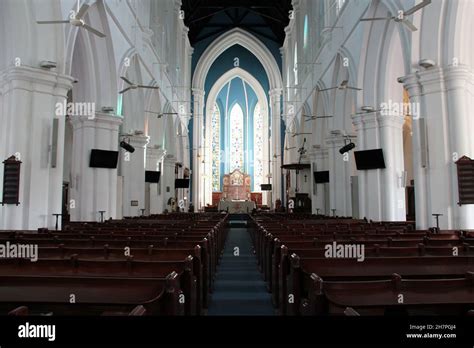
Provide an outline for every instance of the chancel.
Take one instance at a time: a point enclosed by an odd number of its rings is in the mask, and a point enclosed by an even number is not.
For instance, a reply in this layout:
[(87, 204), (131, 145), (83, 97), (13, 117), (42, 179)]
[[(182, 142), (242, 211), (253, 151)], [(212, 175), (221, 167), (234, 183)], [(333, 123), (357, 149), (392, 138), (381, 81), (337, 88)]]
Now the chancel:
[[(471, 112), (474, 107), (474, 0), (0, 0), (0, 296), (0, 314), (19, 316), (121, 316), (318, 316), (329, 320), (335, 316), (446, 315), (465, 318), (474, 314), (473, 277), (474, 263), (474, 124)], [(276, 336), (305, 330), (285, 329), (264, 333)], [(211, 337), (216, 330), (209, 321), (204, 331)], [(185, 337), (189, 328), (176, 322)], [(337, 336), (351, 336), (340, 327)], [(56, 341), (66, 336), (59, 327)], [(165, 326), (156, 325), (160, 333), (168, 333)], [(315, 321), (314, 330), (325, 331)]]

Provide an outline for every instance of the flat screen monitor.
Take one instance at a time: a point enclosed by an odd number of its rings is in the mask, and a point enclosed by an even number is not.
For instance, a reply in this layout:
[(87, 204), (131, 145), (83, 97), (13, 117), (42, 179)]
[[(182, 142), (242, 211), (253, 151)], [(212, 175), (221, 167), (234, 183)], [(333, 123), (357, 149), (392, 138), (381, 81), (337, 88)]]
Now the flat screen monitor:
[(91, 153), (89, 166), (92, 168), (102, 168), (113, 169), (117, 168), (119, 151), (111, 151), (95, 149), (91, 149)]
[(384, 169), (386, 168), (384, 159), (383, 150), (381, 149), (376, 149), (372, 150), (362, 151), (358, 151), (354, 152), (356, 164), (358, 170), (365, 170)]
[(148, 183), (159, 183), (160, 179), (160, 174), (162, 174), (158, 171), (145, 171), (145, 182)]
[(189, 188), (190, 179), (175, 179), (175, 188)]
[(259, 185), (261, 186), (261, 191), (272, 191), (272, 185), (270, 184), (263, 184)]
[(314, 172), (314, 179), (316, 184), (318, 184), (329, 183), (330, 181), (329, 171), (316, 171), (318, 172)]

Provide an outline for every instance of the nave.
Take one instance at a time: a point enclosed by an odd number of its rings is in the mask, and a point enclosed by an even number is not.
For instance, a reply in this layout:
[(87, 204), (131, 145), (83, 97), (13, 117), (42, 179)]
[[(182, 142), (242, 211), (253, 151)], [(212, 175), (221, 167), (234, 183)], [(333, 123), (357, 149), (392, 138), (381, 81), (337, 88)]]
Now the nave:
[[(418, 343), (471, 343), (474, 313), (474, 125), (471, 111), (474, 107), (474, 0), (0, 0), (0, 313), (0, 346), (31, 342), (19, 326), (33, 323), (57, 324), (59, 344), (70, 330), (84, 328), (83, 336), (98, 329), (101, 340), (143, 339), (150, 336), (154, 346), (172, 340), (204, 341), (218, 339), (214, 333), (223, 333), (227, 342), (243, 341), (250, 332), (267, 343), (305, 339), (319, 346), (321, 337), (348, 343), (389, 340)], [(456, 325), (434, 330), (422, 323)], [(15, 338), (3, 342), (3, 331)]]
[[(183, 213), (100, 223), (72, 223), (61, 231), (4, 231), (0, 236), (4, 244), (21, 251), (21, 246), (38, 245), (37, 260), (13, 257), (0, 260), (0, 308), (4, 315), (115, 315), (290, 315), (455, 315), (464, 316), (474, 314), (472, 291), (474, 276), (474, 233), (465, 231), (415, 230), (412, 223), (369, 222), (358, 220), (296, 214), (258, 214), (254, 215), (206, 214), (188, 214)], [(355, 246), (362, 247), (362, 254), (348, 252)], [(327, 251), (338, 244), (340, 250)]]

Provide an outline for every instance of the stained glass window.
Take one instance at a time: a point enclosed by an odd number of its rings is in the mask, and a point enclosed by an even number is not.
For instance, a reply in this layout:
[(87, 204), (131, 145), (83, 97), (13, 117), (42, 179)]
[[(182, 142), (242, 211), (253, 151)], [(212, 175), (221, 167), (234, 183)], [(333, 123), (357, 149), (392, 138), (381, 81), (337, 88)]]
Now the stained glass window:
[[(294, 84), (297, 85), (298, 85), (298, 47), (296, 42), (295, 41), (294, 52), (294, 68), (293, 66), (294, 74)], [(296, 88), (295, 91), (296, 93)]]
[(244, 136), (243, 113), (242, 108), (236, 103), (231, 110), (230, 117), (230, 170), (231, 172), (236, 169), (243, 171), (244, 145)]
[(211, 132), (212, 146), (212, 188), (213, 192), (216, 192), (220, 191), (220, 118), (221, 114), (217, 103), (215, 103), (212, 112), (211, 120), (212, 126)]
[(264, 150), (263, 125), (264, 127), (263, 113), (261, 109), (260, 103), (257, 103), (254, 110), (254, 191), (260, 191), (261, 189), (260, 185), (264, 183), (263, 170), (264, 172), (264, 155), (263, 148)]
[(306, 15), (304, 21), (304, 29), (303, 34), (304, 36), (303, 45), (305, 49), (308, 47), (309, 31), (308, 15)]

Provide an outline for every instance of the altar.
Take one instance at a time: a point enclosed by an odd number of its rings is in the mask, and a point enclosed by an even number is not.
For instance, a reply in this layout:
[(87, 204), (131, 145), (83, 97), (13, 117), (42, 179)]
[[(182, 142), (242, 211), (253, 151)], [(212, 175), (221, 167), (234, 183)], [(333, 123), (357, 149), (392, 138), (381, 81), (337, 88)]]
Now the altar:
[(230, 173), (223, 176), (223, 192), (212, 192), (212, 205), (216, 207), (217, 206), (219, 211), (229, 209), (229, 212), (244, 213), (250, 212), (258, 206), (262, 205), (262, 197), (261, 192), (251, 192), (251, 177), (237, 169), (236, 169)]
[(251, 213), (255, 208), (256, 210), (256, 206), (255, 202), (251, 201), (220, 201), (218, 205), (218, 210), (221, 211), (226, 211), (231, 214), (247, 213)]

